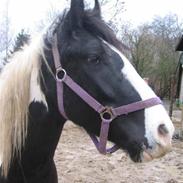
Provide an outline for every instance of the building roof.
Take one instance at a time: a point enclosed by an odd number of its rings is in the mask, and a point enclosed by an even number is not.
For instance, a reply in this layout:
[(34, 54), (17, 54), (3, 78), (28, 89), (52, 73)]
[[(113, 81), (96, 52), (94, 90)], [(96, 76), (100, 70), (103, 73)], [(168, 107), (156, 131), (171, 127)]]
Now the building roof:
[(179, 42), (176, 47), (176, 51), (183, 51), (183, 36), (182, 36)]

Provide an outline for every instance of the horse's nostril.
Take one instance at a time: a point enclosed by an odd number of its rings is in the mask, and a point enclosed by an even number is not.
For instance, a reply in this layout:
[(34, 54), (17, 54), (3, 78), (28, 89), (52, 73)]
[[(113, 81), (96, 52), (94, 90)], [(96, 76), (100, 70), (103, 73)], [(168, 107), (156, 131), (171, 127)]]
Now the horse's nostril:
[(168, 134), (168, 130), (167, 127), (163, 124), (161, 124), (160, 126), (159, 124), (158, 131), (160, 135), (164, 135)]

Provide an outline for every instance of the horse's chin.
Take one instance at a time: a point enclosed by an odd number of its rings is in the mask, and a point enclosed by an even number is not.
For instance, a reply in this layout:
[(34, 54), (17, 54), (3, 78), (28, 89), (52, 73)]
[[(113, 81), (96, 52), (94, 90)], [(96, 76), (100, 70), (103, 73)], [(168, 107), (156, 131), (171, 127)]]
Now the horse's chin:
[(137, 155), (134, 157), (130, 157), (131, 160), (135, 163), (143, 163), (152, 161), (152, 160), (156, 158), (154, 157), (153, 156), (150, 152), (149, 152), (145, 150), (141, 152), (140, 155), (137, 156)]
[(154, 159), (160, 158), (164, 156), (166, 153), (170, 152), (172, 147), (171, 145), (167, 148), (160, 146), (162, 145), (156, 144), (156, 147), (153, 149), (148, 149), (144, 150), (141, 154), (141, 162), (148, 162), (153, 160)]
[(148, 162), (153, 160), (154, 159), (152, 155), (149, 153), (145, 151), (143, 151), (141, 157), (141, 162)]
[(155, 159), (163, 157), (164, 155), (171, 151), (172, 147), (171, 143), (169, 146), (163, 146), (158, 143), (155, 143), (157, 144), (153, 147), (155, 148), (142, 148), (141, 151), (139, 151), (135, 153), (131, 153), (127, 151), (126, 151), (132, 161), (136, 163), (140, 163), (149, 162)]

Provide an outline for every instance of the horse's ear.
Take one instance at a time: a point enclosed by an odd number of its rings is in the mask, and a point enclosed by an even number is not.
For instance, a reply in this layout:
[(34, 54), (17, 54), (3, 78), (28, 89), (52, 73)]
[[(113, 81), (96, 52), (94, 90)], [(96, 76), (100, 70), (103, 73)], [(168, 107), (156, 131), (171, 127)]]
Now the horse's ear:
[(83, 1), (85, 0), (71, 0), (70, 17), (71, 15), (71, 25), (73, 29), (74, 30), (78, 28), (81, 28), (82, 26), (82, 21), (84, 13), (84, 3)]
[(100, 5), (98, 0), (95, 0), (95, 5), (93, 11), (93, 12), (95, 15), (96, 16), (100, 18), (101, 18), (101, 10)]

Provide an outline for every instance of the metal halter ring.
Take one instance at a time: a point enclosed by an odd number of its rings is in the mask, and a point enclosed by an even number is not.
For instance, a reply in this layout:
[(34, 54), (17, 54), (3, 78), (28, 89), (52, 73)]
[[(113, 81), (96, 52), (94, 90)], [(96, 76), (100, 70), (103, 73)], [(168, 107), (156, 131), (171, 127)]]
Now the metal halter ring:
[(59, 67), (56, 71), (56, 80), (62, 82), (65, 80), (67, 74), (65, 70), (64, 69), (60, 67), (60, 69)]
[(103, 110), (100, 114), (101, 119), (104, 121), (112, 122), (111, 121), (113, 120), (114, 116), (110, 107), (106, 107), (105, 110)]

